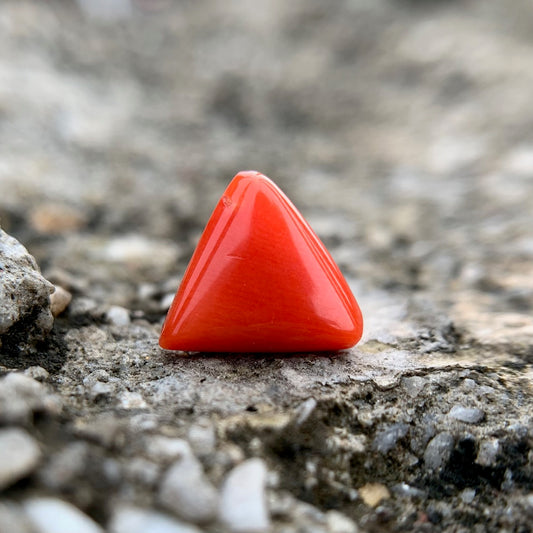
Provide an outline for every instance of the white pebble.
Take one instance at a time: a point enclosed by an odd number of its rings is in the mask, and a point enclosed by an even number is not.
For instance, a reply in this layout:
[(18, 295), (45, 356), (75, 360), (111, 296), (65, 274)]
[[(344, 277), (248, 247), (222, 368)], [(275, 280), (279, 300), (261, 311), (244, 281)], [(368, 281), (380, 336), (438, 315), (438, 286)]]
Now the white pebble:
[(495, 466), (500, 448), (498, 439), (489, 439), (481, 442), (476, 460), (476, 463), (482, 466), (488, 467), (489, 466)]
[(40, 366), (30, 366), (25, 370), (23, 374), (28, 377), (40, 382), (46, 381), (48, 379), (49, 375), (48, 371)]
[(0, 431), (0, 490), (8, 487), (31, 473), (37, 465), (41, 457), (41, 453), (37, 442), (26, 431), (16, 428), (11, 429), (4, 429)]
[(297, 426), (301, 425), (308, 419), (315, 409), (317, 405), (317, 401), (313, 398), (309, 398), (301, 403), (296, 410), (295, 415), (295, 422)]
[(148, 455), (151, 459), (158, 461), (168, 461), (183, 457), (188, 455), (192, 455), (192, 451), (190, 446), (187, 441), (177, 438), (168, 437), (161, 435), (155, 435), (147, 440), (145, 447)]
[(37, 533), (104, 533), (102, 528), (90, 518), (72, 505), (60, 499), (43, 497), (29, 499), (24, 502), (24, 508)]
[(107, 319), (112, 325), (120, 327), (129, 325), (131, 321), (129, 311), (123, 307), (117, 306), (111, 306), (105, 315)]
[(206, 523), (214, 520), (218, 503), (218, 494), (216, 490), (204, 474), (201, 464), (193, 454), (185, 454), (168, 469), (162, 482), (159, 493), (159, 501), (165, 508), (186, 520), (195, 523)]
[(163, 310), (168, 310), (173, 302), (175, 295), (175, 293), (169, 293), (164, 296), (163, 297), (160, 302), (160, 309)]
[(109, 527), (110, 533), (201, 533), (198, 528), (190, 524), (185, 523), (163, 513), (153, 510), (130, 506), (123, 506), (114, 512)]
[(468, 488), (466, 489), (465, 489), (461, 492), (460, 497), (463, 502), (463, 503), (468, 504), (472, 503), (475, 497), (476, 493), (475, 489)]
[(269, 520), (265, 492), (265, 486), (267, 471), (265, 464), (261, 459), (254, 458), (248, 460), (237, 466), (230, 472), (223, 485), (219, 510), (219, 517), (222, 523), (234, 533), (253, 533), (266, 531), (269, 527)]
[(463, 422), (472, 424), (476, 424), (482, 421), (485, 415), (483, 411), (477, 408), (470, 408), (457, 405), (452, 408), (448, 414), (450, 417)]
[(144, 409), (148, 406), (146, 402), (141, 394), (137, 392), (124, 391), (119, 394), (118, 398), (119, 402), (119, 406), (124, 409)]
[(343, 514), (335, 510), (331, 510), (326, 513), (328, 529), (330, 533), (358, 533), (359, 529), (357, 525), (349, 518)]

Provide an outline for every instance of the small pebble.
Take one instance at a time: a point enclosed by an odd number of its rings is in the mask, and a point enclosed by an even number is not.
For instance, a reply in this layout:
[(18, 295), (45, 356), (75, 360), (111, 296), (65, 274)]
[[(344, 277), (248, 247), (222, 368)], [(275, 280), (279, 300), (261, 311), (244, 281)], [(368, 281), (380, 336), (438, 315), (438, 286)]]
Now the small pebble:
[(500, 448), (498, 439), (492, 439), (488, 440), (485, 440), (480, 443), (478, 454), (476, 459), (476, 463), (482, 466), (488, 467), (491, 466), (495, 466)]
[(153, 510), (130, 506), (124, 506), (113, 512), (108, 530), (111, 533), (202, 533), (198, 528), (190, 524), (183, 522), (163, 513)]
[(150, 299), (154, 297), (158, 292), (158, 288), (155, 284), (149, 283), (141, 283), (138, 287), (137, 293), (139, 300), (145, 301)]
[(265, 464), (261, 459), (255, 458), (246, 461), (235, 467), (229, 474), (223, 484), (220, 503), (219, 516), (222, 523), (234, 533), (246, 533), (267, 531), (269, 527), (269, 518), (266, 503), (265, 486), (267, 471)]
[(188, 442), (182, 439), (163, 436), (161, 435), (155, 435), (148, 439), (145, 445), (146, 452), (151, 459), (161, 461), (169, 461), (184, 457), (188, 455), (192, 455), (192, 451)]
[(190, 453), (184, 455), (172, 464), (165, 474), (159, 490), (159, 502), (168, 510), (176, 514), (187, 521), (195, 523), (208, 523), (214, 519), (218, 503), (218, 494), (216, 490), (204, 474), (201, 464), (195, 456)]
[(115, 385), (111, 383), (106, 383), (98, 381), (90, 388), (89, 393), (89, 397), (93, 400), (110, 397), (114, 394), (115, 390)]
[(448, 414), (450, 417), (463, 422), (472, 424), (476, 424), (480, 422), (484, 419), (485, 413), (481, 410), (477, 408), (471, 408), (457, 405), (452, 408)]
[(137, 392), (124, 391), (119, 394), (118, 398), (119, 402), (119, 406), (123, 409), (131, 410), (138, 409), (143, 409), (147, 408), (147, 404), (142, 395)]
[(454, 437), (449, 433), (445, 432), (441, 432), (431, 439), (428, 444), (424, 453), (424, 461), (426, 469), (436, 471), (446, 466), (451, 456), (454, 446)]
[(95, 300), (87, 297), (77, 297), (72, 300), (70, 307), (70, 313), (73, 315), (80, 315), (93, 314), (97, 312), (98, 305)]
[(409, 377), (406, 377), (401, 380), (401, 384), (407, 393), (410, 397), (415, 398), (423, 390), (427, 383), (427, 381), (425, 378), (418, 376), (413, 376)]
[(382, 501), (390, 498), (390, 493), (388, 489), (385, 485), (378, 483), (368, 483), (359, 489), (358, 491), (361, 498), (365, 504), (371, 507), (376, 507)]
[(465, 378), (463, 381), (463, 385), (467, 388), (471, 390), (478, 388), (478, 384), (473, 379), (469, 378)]
[(94, 521), (71, 504), (59, 499), (46, 497), (29, 499), (24, 502), (24, 508), (37, 533), (104, 533), (104, 530)]
[(468, 504), (472, 503), (475, 497), (476, 493), (475, 489), (468, 488), (466, 489), (465, 489), (461, 492), (460, 497), (463, 502), (463, 503)]
[(34, 438), (29, 435), (26, 431), (18, 428), (0, 429), (0, 491), (8, 487), (31, 473), (37, 466), (41, 457), (41, 453), (38, 445)]
[(315, 409), (317, 405), (317, 400), (313, 398), (309, 398), (300, 404), (296, 410), (295, 415), (295, 423), (297, 426), (301, 425), (308, 419)]
[(160, 302), (160, 309), (165, 311), (169, 309), (174, 299), (175, 293), (169, 293), (164, 296), (163, 297)]
[(427, 495), (425, 491), (412, 486), (405, 483), (398, 483), (392, 487), (392, 491), (399, 496), (403, 497), (421, 499), (425, 498)]
[(109, 374), (106, 370), (102, 369), (97, 369), (84, 377), (82, 382), (85, 387), (90, 387), (99, 382), (107, 383), (109, 380)]
[(383, 454), (386, 454), (394, 448), (399, 440), (406, 436), (409, 428), (408, 424), (397, 423), (399, 424), (393, 424), (382, 431), (378, 432), (373, 441), (373, 448), (377, 451)]
[(49, 373), (43, 367), (39, 366), (29, 366), (23, 373), (24, 375), (33, 379), (40, 382), (46, 381), (49, 377)]
[(198, 421), (189, 428), (188, 435), (188, 439), (195, 453), (200, 456), (204, 456), (214, 452), (216, 444), (216, 436), (213, 424), (208, 419)]
[(131, 323), (130, 314), (128, 310), (123, 307), (119, 306), (111, 306), (108, 310), (106, 314), (106, 319), (113, 325), (118, 327), (122, 327), (127, 326)]
[(326, 513), (327, 525), (329, 533), (358, 533), (359, 529), (357, 525), (349, 518), (343, 514), (335, 510), (331, 510)]
[(72, 299), (72, 294), (68, 291), (61, 287), (56, 285), (55, 290), (50, 296), (50, 306), (53, 316), (56, 317), (63, 313), (70, 303)]

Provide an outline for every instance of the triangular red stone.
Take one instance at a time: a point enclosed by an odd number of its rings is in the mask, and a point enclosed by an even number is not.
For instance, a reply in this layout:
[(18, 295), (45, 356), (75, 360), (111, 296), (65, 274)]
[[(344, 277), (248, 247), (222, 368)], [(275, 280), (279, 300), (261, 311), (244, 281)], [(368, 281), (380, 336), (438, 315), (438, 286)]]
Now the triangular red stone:
[(161, 347), (174, 350), (209, 352), (288, 352), (331, 351), (348, 348), (357, 343), (362, 334), (362, 316), (357, 303), (339, 269), (322, 243), (292, 203), (271, 180), (256, 171), (245, 171), (235, 176), (218, 203), (202, 235), (169, 311), (160, 338)]

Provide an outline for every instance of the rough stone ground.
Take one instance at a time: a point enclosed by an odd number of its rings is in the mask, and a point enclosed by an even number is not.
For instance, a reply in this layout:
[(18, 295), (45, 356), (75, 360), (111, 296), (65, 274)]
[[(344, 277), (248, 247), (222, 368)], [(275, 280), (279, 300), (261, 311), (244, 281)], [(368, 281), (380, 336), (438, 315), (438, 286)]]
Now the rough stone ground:
[[(67, 531), (137, 532), (159, 527), (161, 532), (273, 530), (279, 532), (432, 531), (532, 531), (533, 516), (533, 318), (533, 98), (533, 14), (528, 0), (430, 1), (385, 0), (230, 2), (135, 2), (131, 18), (111, 20), (85, 17), (75, 2), (6, 0), (0, 3), (0, 212), (2, 228), (30, 249), (48, 280), (73, 293), (73, 300), (38, 349), (20, 351), (5, 342), (0, 355), (0, 447), (10, 461), (0, 461), (0, 531), (49, 531), (50, 516)], [(286, 356), (177, 355), (159, 350), (156, 340), (165, 311), (205, 221), (228, 180), (240, 169), (255, 168), (274, 178), (299, 207), (328, 246), (353, 287), (367, 321), (363, 342), (347, 353)], [(247, 488), (249, 517), (235, 512), (240, 486)], [(192, 492), (198, 499), (183, 506)]]

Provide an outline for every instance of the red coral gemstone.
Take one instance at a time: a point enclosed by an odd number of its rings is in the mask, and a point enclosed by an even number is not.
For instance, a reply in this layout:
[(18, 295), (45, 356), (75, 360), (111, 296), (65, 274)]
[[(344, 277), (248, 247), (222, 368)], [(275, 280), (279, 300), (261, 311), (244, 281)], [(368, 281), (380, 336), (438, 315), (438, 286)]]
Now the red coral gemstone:
[(164, 349), (207, 352), (304, 352), (341, 350), (355, 345), (361, 337), (363, 325), (361, 311), (347, 283), (328, 251), (293, 204), (269, 178), (255, 171), (245, 171), (235, 175), (217, 205), (203, 233), (166, 318), (159, 342)]

